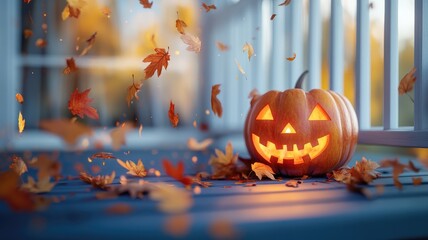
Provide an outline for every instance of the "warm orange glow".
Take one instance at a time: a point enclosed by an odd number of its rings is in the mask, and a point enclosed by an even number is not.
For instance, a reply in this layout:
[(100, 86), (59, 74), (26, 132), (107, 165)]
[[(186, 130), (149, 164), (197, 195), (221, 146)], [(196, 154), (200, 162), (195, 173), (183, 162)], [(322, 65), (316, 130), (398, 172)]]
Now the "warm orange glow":
[(288, 123), (284, 128), (281, 133), (285, 134), (289, 134), (296, 133), (295, 129), (294, 129), (290, 123)]
[(282, 145), (283, 148), (277, 149), (275, 144), (268, 140), (266, 145), (260, 144), (260, 137), (255, 134), (252, 134), (252, 138), (253, 144), (257, 151), (266, 161), (270, 162), (270, 158), (273, 156), (278, 158), (278, 163), (283, 163), (283, 160), (293, 160), (294, 165), (300, 164), (304, 163), (303, 156), (309, 155), (310, 159), (313, 159), (319, 156), (327, 147), (329, 142), (330, 136), (329, 134), (322, 137), (318, 138), (318, 145), (314, 146), (309, 142), (305, 144), (303, 149), (298, 149), (297, 144), (293, 144), (293, 149), (288, 150), (286, 145)]
[(270, 108), (269, 105), (266, 105), (260, 112), (256, 118), (256, 120), (273, 120), (273, 116)]
[(322, 108), (318, 103), (310, 115), (309, 119), (310, 121), (317, 120), (330, 120), (330, 118), (323, 108)]

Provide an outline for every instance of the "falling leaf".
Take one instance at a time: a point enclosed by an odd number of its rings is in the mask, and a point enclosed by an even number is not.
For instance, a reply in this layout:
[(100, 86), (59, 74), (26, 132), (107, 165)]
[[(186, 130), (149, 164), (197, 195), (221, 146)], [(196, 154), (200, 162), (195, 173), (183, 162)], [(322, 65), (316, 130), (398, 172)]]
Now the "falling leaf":
[(188, 45), (188, 46), (186, 49), (186, 50), (196, 52), (194, 53), (199, 53), (201, 50), (201, 43), (200, 39), (196, 36), (195, 36), (188, 34), (184, 34), (180, 37), (184, 43)]
[(39, 180), (48, 178), (53, 177), (58, 180), (61, 176), (61, 171), (62, 167), (61, 163), (57, 160), (53, 159), (49, 156), (46, 154), (41, 154), (36, 158), (32, 159), (29, 163), (30, 166), (37, 169), (38, 170), (37, 177)]
[[(178, 18), (177, 18), (176, 22), (176, 26), (177, 30), (180, 34), (185, 34), (185, 29), (187, 26), (187, 24), (182, 20)], [(177, 15), (178, 17), (178, 13), (177, 11)]]
[(107, 207), (105, 211), (109, 214), (122, 215), (131, 213), (133, 209), (128, 203), (116, 203)]
[(102, 9), (101, 7), (101, 12), (106, 16), (109, 18), (110, 18), (111, 14), (111, 9), (108, 7), (103, 7)]
[(147, 79), (153, 76), (156, 71), (157, 71), (158, 78), (159, 77), (162, 71), (162, 66), (166, 70), (168, 66), (168, 61), (170, 60), (169, 49), (169, 47), (167, 52), (164, 48), (156, 48), (153, 50), (157, 53), (151, 54), (144, 59), (143, 62), (149, 62), (150, 64), (144, 69), (145, 75), (145, 79)]
[(191, 207), (193, 203), (191, 196), (188, 192), (183, 189), (178, 188), (165, 183), (160, 182), (158, 183), (152, 183), (152, 189), (149, 193), (150, 198), (154, 200), (159, 201), (158, 207), (162, 212), (174, 214), (183, 213), (187, 211)]
[(212, 155), (211, 156), (209, 160), (209, 165), (211, 165), (212, 169), (213, 178), (216, 179), (221, 179), (229, 177), (237, 174), (237, 171), (236, 162), (238, 158), (238, 154), (233, 154), (233, 147), (231, 142), (228, 142), (226, 146), (224, 154), (220, 149), (215, 149), (216, 156)]
[(68, 74), (69, 74), (78, 70), (78, 68), (75, 62), (74, 58), (70, 58), (66, 59), (66, 66), (63, 71), (63, 73), (67, 75)]
[(81, 56), (83, 56), (87, 54), (87, 53), (92, 47), (95, 42), (96, 37), (97, 33), (98, 32), (96, 32), (92, 34), (89, 39), (86, 40), (87, 45), (82, 51), (80, 55)]
[(24, 173), (28, 171), (27, 165), (25, 163), (22, 158), (15, 155), (13, 156), (12, 157), (12, 162), (9, 167), (9, 168), (13, 170), (20, 176)]
[(86, 0), (67, 0), (67, 4), (68, 3), (63, 10), (61, 16), (63, 21), (70, 17), (79, 18), (81, 11), (81, 10), (86, 4)]
[(271, 21), (275, 19), (273, 18), (275, 18), (277, 14), (272, 14), (270, 18)]
[(412, 179), (413, 185), (418, 186), (416, 185), (421, 185), (422, 183), (422, 179), (423, 181), (422, 177), (412, 177)]
[(129, 161), (123, 162), (122, 160), (118, 159), (117, 158), (117, 162), (124, 168), (128, 170), (127, 174), (134, 175), (132, 176), (145, 177), (147, 174), (147, 172), (141, 159), (139, 159), (136, 165), (133, 161)]
[(28, 176), (27, 181), (28, 182), (21, 185), (21, 189), (34, 193), (43, 193), (50, 192), (53, 188), (55, 185), (55, 183), (51, 182), (50, 181), (50, 177), (46, 177), (36, 182), (31, 176)]
[(208, 12), (212, 10), (215, 10), (216, 8), (216, 6), (214, 4), (210, 5), (205, 4), (207, 3), (202, 3), (202, 7), (204, 8), (206, 12)]
[(86, 173), (87, 172), (82, 172), (79, 174), (79, 178), (84, 182), (90, 184), (96, 188), (105, 189), (107, 188), (107, 185), (111, 184), (113, 181), (115, 177), (115, 171), (113, 171), (111, 175), (104, 175), (92, 176)]
[(205, 139), (200, 142), (198, 142), (194, 137), (193, 139), (192, 137), (188, 139), (187, 145), (190, 150), (195, 151), (202, 151), (206, 150), (208, 146), (209, 146), (213, 143), (213, 139), (209, 138)]
[(290, 179), (292, 180), (288, 180), (285, 184), (285, 186), (290, 187), (297, 188), (301, 182), (300, 180)]
[(180, 161), (177, 163), (177, 167), (174, 167), (170, 161), (166, 159), (165, 158), (162, 162), (164, 169), (167, 175), (168, 175), (176, 180), (180, 182), (185, 186), (189, 186), (192, 184), (192, 180), (190, 177), (186, 176), (184, 176), (184, 165), (182, 161)]
[(132, 128), (131, 124), (124, 124), (122, 125), (117, 127), (110, 132), (110, 136), (112, 141), (111, 144), (113, 149), (116, 150), (118, 150), (122, 147), (120, 146), (126, 145), (126, 135)]
[(237, 66), (240, 73), (247, 79), (246, 73), (238, 61), (235, 59), (235, 62)]
[(114, 156), (113, 153), (105, 152), (97, 152), (99, 153), (95, 153), (90, 156), (90, 159), (116, 159), (118, 158)]
[(219, 41), (216, 41), (216, 45), (219, 50), (223, 52), (228, 51), (229, 47), (223, 43)]
[(289, 61), (294, 61), (296, 57), (296, 52), (295, 54), (294, 52), (292, 57), (287, 57), (286, 59)]
[(255, 163), (251, 165), (251, 168), (259, 179), (260, 181), (264, 175), (272, 180), (275, 180), (275, 178), (273, 175), (274, 173), (271, 167), (265, 164), (259, 162), (255, 162)]
[(55, 119), (53, 120), (41, 120), (39, 124), (40, 128), (57, 135), (61, 137), (67, 144), (75, 144), (79, 138), (86, 135), (91, 137), (94, 131), (90, 128), (82, 124), (77, 122), (73, 122), (67, 119)]
[(30, 38), (33, 34), (33, 31), (30, 29), (24, 29), (23, 34), (25, 39), (26, 39)]
[(88, 97), (88, 96), (91, 89), (90, 88), (85, 90), (85, 91), (79, 93), (77, 87), (74, 92), (71, 94), (70, 99), (68, 103), (68, 108), (73, 115), (77, 115), (81, 118), (84, 118), (84, 114), (90, 118), (97, 120), (99, 119), (99, 116), (96, 109), (88, 105), (94, 100)]
[(32, 195), (28, 192), (20, 190), (19, 187), (20, 179), (18, 174), (14, 171), (6, 171), (0, 173), (0, 200), (4, 200), (13, 210), (18, 211), (31, 211), (35, 209), (35, 205), (32, 198)]
[(248, 58), (250, 62), (252, 56), (254, 55), (254, 51), (253, 46), (249, 43), (245, 43), (243, 47), (243, 52), (247, 52)]
[(399, 95), (402, 95), (412, 90), (413, 90), (416, 79), (416, 74), (415, 76), (416, 70), (417, 69), (413, 67), (404, 77), (400, 80), (398, 89), (399, 93)]
[(221, 118), (222, 116), (223, 111), (221, 102), (220, 101), (217, 97), (218, 94), (220, 94), (220, 84), (217, 84), (212, 86), (211, 95), (211, 107), (214, 114)]
[(40, 48), (43, 48), (47, 46), (47, 41), (41, 38), (40, 38), (36, 40), (35, 45)]
[(175, 113), (175, 106), (173, 102), (171, 101), (170, 100), (170, 105), (168, 113), (169, 119), (171, 123), (174, 128), (177, 127), (177, 126), (179, 122), (179, 115)]
[(25, 118), (24, 120), (22, 115), (20, 111), (19, 113), (18, 120), (18, 127), (19, 133), (22, 133), (24, 131), (25, 125)]
[(18, 93), (17, 92), (15, 96), (18, 103), (23, 104), (24, 100), (23, 96), (21, 95), (23, 94)]
[(149, 0), (140, 0), (140, 4), (145, 8), (151, 8), (153, 4), (153, 2), (149, 2)]
[(279, 6), (286, 6), (290, 4), (291, 2), (291, 0), (285, 0), (284, 2), (278, 5)]
[(138, 101), (139, 99), (138, 94), (141, 89), (142, 85), (143, 85), (142, 83), (136, 84), (135, 83), (134, 74), (132, 74), (133, 81), (132, 85), (128, 87), (127, 94), (127, 98), (126, 98), (128, 105), (129, 108), (134, 96)]

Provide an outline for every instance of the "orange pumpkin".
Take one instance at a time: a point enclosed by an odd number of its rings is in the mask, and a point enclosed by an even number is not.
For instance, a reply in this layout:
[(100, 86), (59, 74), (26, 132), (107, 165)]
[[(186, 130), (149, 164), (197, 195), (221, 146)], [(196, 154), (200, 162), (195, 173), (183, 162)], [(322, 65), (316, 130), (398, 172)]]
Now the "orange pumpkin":
[(253, 97), (250, 109), (247, 116), (244, 131), (244, 136), (247, 148), (253, 160), (268, 164), (278, 173), (290, 176), (317, 175), (325, 174), (346, 164), (351, 158), (355, 149), (358, 135), (358, 126), (356, 114), (349, 100), (339, 94), (329, 90), (316, 89), (306, 92), (299, 88), (307, 72), (305, 72), (299, 79), (295, 89), (290, 89), (283, 92), (275, 91), (270, 91), (264, 94)]

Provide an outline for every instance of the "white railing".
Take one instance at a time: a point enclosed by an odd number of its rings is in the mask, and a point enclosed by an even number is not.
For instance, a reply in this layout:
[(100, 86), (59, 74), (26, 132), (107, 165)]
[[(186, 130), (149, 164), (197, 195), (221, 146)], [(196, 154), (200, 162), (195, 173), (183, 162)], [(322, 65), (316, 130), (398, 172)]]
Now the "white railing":
[[(299, 57), (306, 53), (303, 48), (305, 34), (302, 26), (303, 18), (303, 1), (293, 0), (289, 6), (278, 8), (272, 0), (242, 0), (240, 1), (224, 1), (217, 11), (210, 12), (205, 18), (204, 29), (205, 54), (202, 73), (205, 80), (205, 92), (210, 90), (211, 84), (220, 83), (222, 92), (219, 97), (224, 104), (224, 119), (209, 118), (214, 132), (241, 132), (249, 105), (246, 94), (255, 87), (262, 93), (270, 89), (283, 90), (291, 87), (303, 69), (303, 57)], [(359, 142), (365, 144), (373, 144), (420, 147), (428, 147), (428, 1), (415, 0), (414, 64), (417, 70), (416, 75), (414, 115), (414, 126), (400, 127), (398, 121), (398, 32), (398, 0), (385, 0), (384, 53), (384, 86), (383, 127), (371, 127), (370, 86), (371, 82), (370, 55), (370, 21), (369, 17), (370, 5), (369, 0), (358, 0), (356, 19), (357, 28), (356, 39), (355, 82), (356, 103), (355, 108), (358, 116), (360, 129)], [(331, 0), (330, 11), (330, 30), (329, 57), (330, 89), (344, 93), (344, 34), (342, 0)], [(307, 89), (320, 88), (321, 68), (321, 42), (322, 38), (320, 5), (324, 2), (319, 0), (309, 0), (308, 47), (308, 67), (310, 74)], [(249, 62), (241, 51), (242, 45), (247, 41), (251, 41), (255, 48), (257, 56)], [(229, 52), (223, 53), (218, 51), (215, 46), (215, 41), (225, 41), (231, 48)], [(249, 74), (247, 80), (241, 76), (234, 62), (235, 57)], [(294, 62), (283, 61), (286, 57), (291, 56), (295, 52), (299, 54)], [(270, 15), (277, 12), (276, 18), (271, 22)], [(253, 17), (248, 19), (248, 13)], [(239, 79), (235, 80), (236, 75)]]

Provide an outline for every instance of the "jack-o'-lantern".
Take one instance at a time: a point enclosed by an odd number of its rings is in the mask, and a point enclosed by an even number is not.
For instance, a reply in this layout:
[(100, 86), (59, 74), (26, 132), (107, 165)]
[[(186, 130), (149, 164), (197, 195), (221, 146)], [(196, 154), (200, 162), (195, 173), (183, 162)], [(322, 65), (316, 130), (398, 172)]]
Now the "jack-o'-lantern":
[(314, 89), (308, 92), (303, 91), (300, 87), (307, 72), (299, 78), (295, 89), (290, 89), (283, 92), (275, 91), (270, 91), (264, 94), (253, 97), (250, 109), (247, 116), (244, 131), (244, 136), (247, 148), (253, 160), (268, 164), (278, 173), (289, 176), (318, 175), (325, 174), (346, 164), (351, 158), (356, 146), (358, 131), (357, 117), (351, 103), (343, 96), (330, 90)]

